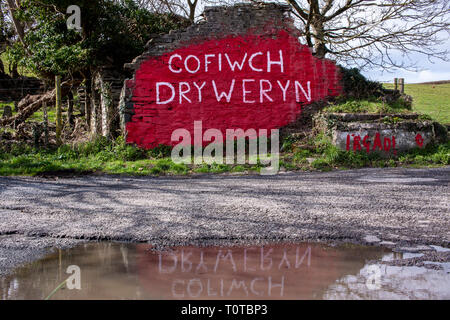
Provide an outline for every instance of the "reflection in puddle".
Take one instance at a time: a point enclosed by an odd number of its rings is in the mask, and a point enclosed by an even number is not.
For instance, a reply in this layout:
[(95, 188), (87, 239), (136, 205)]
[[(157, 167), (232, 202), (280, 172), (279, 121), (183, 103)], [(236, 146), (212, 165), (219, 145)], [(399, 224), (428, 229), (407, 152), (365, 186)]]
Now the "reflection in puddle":
[(368, 290), (365, 285), (368, 273), (369, 274), (367, 265), (356, 275), (350, 275), (340, 278), (334, 285), (330, 286), (323, 299), (362, 299), (366, 300), (371, 299), (396, 299), (450, 299), (450, 274), (444, 271), (438, 270), (432, 270), (420, 267), (411, 266), (405, 267), (379, 265), (381, 278), (379, 290)]
[(71, 275), (65, 272), (70, 265), (77, 265), (80, 269), (81, 290), (64, 287), (53, 294), (51, 299), (398, 299), (450, 299), (450, 274), (447, 270), (441, 271), (415, 267), (398, 267), (366, 263), (371, 260), (391, 260), (393, 253), (381, 248), (357, 246), (333, 246), (309, 243), (238, 247), (178, 247), (162, 251), (152, 250), (152, 246), (144, 244), (104, 243), (91, 243), (63, 251), (57, 250), (43, 259), (21, 268), (14, 274), (0, 280), (1, 299), (45, 299), (63, 281)]

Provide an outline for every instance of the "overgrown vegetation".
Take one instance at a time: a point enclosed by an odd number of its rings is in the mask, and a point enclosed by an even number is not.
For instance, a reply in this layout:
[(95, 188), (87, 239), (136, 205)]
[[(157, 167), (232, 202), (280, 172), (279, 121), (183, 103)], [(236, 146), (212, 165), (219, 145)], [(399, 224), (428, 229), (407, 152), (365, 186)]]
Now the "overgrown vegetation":
[(300, 164), (300, 168), (310, 169), (329, 170), (334, 168), (339, 169), (369, 167), (423, 166), (446, 165), (450, 165), (450, 142), (439, 145), (430, 145), (422, 149), (417, 148), (408, 152), (399, 154), (396, 158), (387, 158), (378, 153), (355, 152), (342, 150), (332, 144), (331, 138), (324, 134), (319, 134), (308, 141), (309, 149), (297, 149), (294, 144), (292, 150), (292, 159), (289, 165)]
[(127, 0), (118, 2), (103, 0), (96, 1), (84, 0), (76, 2), (84, 16), (81, 21), (82, 32), (67, 29), (66, 22), (69, 15), (65, 13), (67, 8), (74, 3), (68, 0), (42, 0), (38, 2), (31, 0), (23, 0), (16, 16), (25, 25), (34, 25), (31, 29), (26, 32), (23, 41), (17, 41), (7, 49), (9, 61), (23, 67), (45, 78), (50, 78), (57, 74), (67, 78), (73, 77), (82, 78), (95, 68), (106, 65), (121, 67), (143, 51), (145, 43), (150, 39), (153, 33), (167, 32), (185, 25), (188, 20), (171, 14), (157, 14), (141, 8), (133, 1)]
[[(13, 145), (8, 149), (0, 150), (0, 175), (68, 175), (100, 173), (111, 174), (144, 175), (184, 175), (192, 173), (221, 173), (232, 172), (239, 173), (258, 172), (262, 168), (261, 164), (251, 165), (204, 164), (196, 165), (176, 164), (170, 158), (170, 147), (162, 146), (149, 150), (144, 150), (131, 145), (126, 145), (122, 137), (112, 142), (103, 137), (93, 141), (72, 145), (63, 145), (58, 148), (50, 149), (36, 149), (28, 145)], [(324, 170), (366, 167), (409, 166), (433, 166), (450, 164), (450, 143), (419, 149), (400, 155), (395, 159), (386, 159), (375, 153), (368, 154), (364, 152), (347, 152), (339, 149), (331, 144), (331, 139), (325, 135), (319, 135), (308, 140), (306, 146), (299, 147), (296, 141), (283, 144), (286, 150), (280, 156), (280, 170)]]
[(403, 100), (399, 99), (389, 103), (383, 101), (374, 97), (363, 99), (364, 100), (356, 99), (352, 98), (340, 99), (332, 103), (323, 110), (327, 112), (346, 113), (404, 113), (411, 112), (409, 107), (407, 103)]
[(344, 96), (353, 99), (364, 99), (370, 97), (379, 97), (383, 95), (383, 86), (379, 82), (371, 81), (366, 78), (361, 74), (359, 69), (355, 68), (350, 69), (340, 66), (342, 78), (341, 80), (343, 85)]
[(195, 166), (174, 163), (170, 158), (171, 148), (163, 145), (153, 149), (145, 150), (125, 143), (121, 136), (113, 142), (105, 138), (99, 138), (93, 141), (72, 145), (63, 145), (58, 148), (50, 149), (37, 149), (24, 144), (20, 145), (14, 144), (8, 149), (0, 150), (0, 175), (48, 175), (98, 173), (144, 175), (204, 173), (242, 172), (246, 170), (255, 171), (260, 169), (260, 165), (250, 166), (246, 165), (234, 166), (223, 164), (203, 164)]

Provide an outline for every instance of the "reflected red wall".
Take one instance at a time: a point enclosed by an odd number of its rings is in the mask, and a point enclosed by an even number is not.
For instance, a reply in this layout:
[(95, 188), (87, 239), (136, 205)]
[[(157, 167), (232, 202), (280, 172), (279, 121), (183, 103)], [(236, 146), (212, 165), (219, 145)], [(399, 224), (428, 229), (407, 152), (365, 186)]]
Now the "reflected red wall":
[(139, 245), (137, 266), (139, 274), (140, 283), (146, 290), (157, 298), (166, 299), (313, 299), (319, 299), (326, 288), (342, 275), (342, 270), (347, 268), (343, 252), (336, 250), (330, 250), (317, 245), (293, 244), (276, 244), (278, 245), (221, 248), (215, 247), (184, 247), (162, 252), (151, 251), (150, 245)]

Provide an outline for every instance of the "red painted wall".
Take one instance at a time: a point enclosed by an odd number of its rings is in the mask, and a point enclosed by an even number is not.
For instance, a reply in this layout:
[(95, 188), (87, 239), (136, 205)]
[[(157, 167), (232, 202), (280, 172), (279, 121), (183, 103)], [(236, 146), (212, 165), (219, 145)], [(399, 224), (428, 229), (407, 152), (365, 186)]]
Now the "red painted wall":
[[(202, 121), (203, 131), (212, 128), (220, 129), (225, 136), (225, 129), (269, 129), (279, 128), (292, 122), (301, 114), (302, 106), (329, 96), (338, 96), (341, 91), (339, 70), (332, 61), (314, 58), (308, 47), (300, 45), (297, 39), (285, 31), (281, 31), (275, 39), (266, 37), (252, 35), (210, 40), (186, 46), (158, 57), (151, 57), (141, 64), (135, 75), (135, 79), (127, 82), (133, 93), (131, 101), (134, 105), (134, 114), (130, 122), (126, 124), (128, 143), (134, 143), (145, 148), (155, 147), (159, 144), (174, 145), (178, 142), (171, 142), (172, 132), (180, 127), (190, 131), (193, 137), (193, 121)], [(224, 91), (229, 96), (221, 95)]]

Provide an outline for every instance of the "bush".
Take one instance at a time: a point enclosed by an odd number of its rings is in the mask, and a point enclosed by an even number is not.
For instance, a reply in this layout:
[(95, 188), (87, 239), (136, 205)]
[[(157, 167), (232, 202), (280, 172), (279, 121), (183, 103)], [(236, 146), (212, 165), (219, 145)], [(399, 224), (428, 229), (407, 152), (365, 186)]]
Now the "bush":
[(396, 100), (389, 103), (385, 102), (378, 98), (370, 97), (364, 100), (356, 99), (340, 99), (331, 104), (323, 110), (327, 112), (344, 113), (397, 113), (406, 112), (410, 109), (400, 100)]
[(288, 152), (292, 151), (293, 146), (295, 142), (295, 141), (294, 137), (290, 136), (288, 136), (283, 140), (282, 145), (280, 151)]
[(243, 172), (245, 171), (245, 167), (241, 165), (237, 165), (233, 167), (232, 170), (234, 172)]
[(307, 158), (311, 156), (311, 151), (304, 149), (294, 152), (293, 159), (294, 162), (302, 164), (307, 163), (306, 157)]
[(373, 96), (378, 97), (382, 96), (384, 94), (384, 90), (382, 84), (378, 82), (371, 81), (364, 77), (357, 68), (348, 69), (344, 67), (340, 66), (342, 78), (343, 88), (344, 93), (346, 97), (350, 97), (359, 99)]
[(328, 148), (332, 145), (331, 137), (323, 133), (320, 133), (312, 139), (312, 140), (308, 143), (315, 147), (315, 152), (318, 153), (323, 153)]
[(12, 156), (18, 156), (24, 154), (28, 154), (33, 153), (33, 148), (30, 146), (26, 144), (14, 144), (10, 146), (9, 154)]
[(218, 173), (220, 173), (227, 172), (231, 170), (231, 167), (229, 165), (225, 164), (218, 164), (214, 163), (210, 165), (211, 172)]
[(171, 170), (178, 174), (185, 174), (187, 173), (189, 169), (188, 168), (185, 164), (177, 164), (173, 163), (171, 167)]
[(313, 168), (320, 170), (322, 170), (328, 168), (330, 165), (326, 159), (320, 158), (315, 160), (311, 163), (311, 164)]
[(163, 171), (167, 171), (175, 164), (169, 159), (161, 159), (157, 161), (156, 166), (157, 167), (161, 169)]
[(157, 167), (154, 167), (150, 169), (151, 174), (155, 174), (158, 175), (162, 173), (162, 172), (161, 168)]
[(115, 141), (112, 150), (114, 154), (116, 159), (119, 159), (125, 161), (134, 161), (147, 158), (147, 152), (143, 149), (137, 147), (133, 145), (126, 144), (124, 138), (120, 135)]
[(87, 156), (95, 155), (102, 151), (107, 150), (111, 150), (112, 144), (110, 140), (105, 137), (98, 137), (93, 140), (80, 144), (79, 143), (76, 147), (80, 155)]
[(67, 145), (62, 145), (57, 149), (56, 154), (56, 156), (58, 160), (64, 160), (75, 159), (79, 158), (79, 152), (75, 149), (71, 147), (73, 146)]
[(160, 144), (156, 147), (147, 151), (149, 157), (158, 158), (170, 157), (171, 155), (172, 147), (170, 146)]
[(340, 104), (334, 105), (332, 105), (326, 108), (326, 111), (340, 113), (358, 113), (370, 111), (367, 106), (363, 105), (360, 101), (355, 100), (351, 100)]

